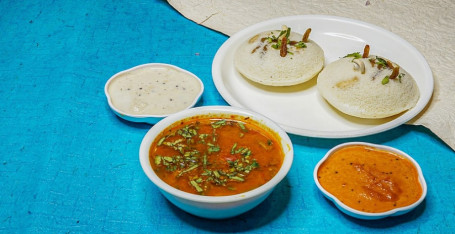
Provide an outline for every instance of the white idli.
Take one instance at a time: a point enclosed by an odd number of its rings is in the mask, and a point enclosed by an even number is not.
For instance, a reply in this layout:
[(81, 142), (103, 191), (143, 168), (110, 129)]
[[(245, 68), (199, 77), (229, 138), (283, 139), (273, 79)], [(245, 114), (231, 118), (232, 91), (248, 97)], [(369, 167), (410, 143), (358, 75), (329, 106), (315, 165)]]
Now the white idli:
[[(299, 84), (307, 81), (313, 78), (322, 70), (324, 63), (324, 53), (320, 46), (313, 41), (303, 38), (303, 35), (291, 31), (286, 27), (282, 30), (275, 30), (262, 32), (250, 38), (240, 45), (234, 56), (234, 63), (236, 68), (244, 77), (260, 84), (274, 86), (287, 86)], [(286, 46), (286, 52), (285, 56), (280, 56), (281, 42), (282, 38), (286, 35), (286, 31), (288, 36)]]
[(375, 55), (361, 57), (358, 52), (356, 57), (345, 57), (327, 65), (317, 78), (317, 87), (321, 95), (334, 107), (345, 114), (362, 118), (369, 118), (373, 119), (389, 117), (410, 109), (415, 106), (420, 96), (418, 87), (412, 76), (401, 67), (387, 59)]

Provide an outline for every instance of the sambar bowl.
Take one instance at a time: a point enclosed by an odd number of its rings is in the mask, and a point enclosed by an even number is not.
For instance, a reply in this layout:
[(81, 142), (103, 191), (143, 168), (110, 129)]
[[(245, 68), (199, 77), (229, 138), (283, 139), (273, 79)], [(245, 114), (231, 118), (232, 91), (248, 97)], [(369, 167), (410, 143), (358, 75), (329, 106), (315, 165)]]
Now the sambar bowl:
[[(269, 196), (277, 185), (284, 179), (291, 167), (293, 160), (293, 147), (290, 138), (284, 130), (271, 120), (264, 116), (249, 110), (227, 106), (205, 106), (185, 110), (169, 116), (160, 121), (149, 130), (144, 137), (140, 146), (139, 156), (141, 165), (148, 178), (156, 185), (163, 196), (176, 206), (185, 211), (196, 216), (212, 219), (222, 219), (236, 216), (248, 211), (257, 206)], [(209, 196), (182, 191), (170, 185), (161, 179), (153, 168), (151, 163), (150, 154), (150, 149), (153, 143), (163, 131), (169, 127), (194, 116), (207, 116), (215, 118), (222, 118), (228, 116), (235, 116), (251, 120), (259, 124), (268, 130), (275, 133), (278, 137), (277, 142), (284, 156), (281, 166), (276, 173), (271, 179), (260, 186), (251, 190), (232, 195)]]

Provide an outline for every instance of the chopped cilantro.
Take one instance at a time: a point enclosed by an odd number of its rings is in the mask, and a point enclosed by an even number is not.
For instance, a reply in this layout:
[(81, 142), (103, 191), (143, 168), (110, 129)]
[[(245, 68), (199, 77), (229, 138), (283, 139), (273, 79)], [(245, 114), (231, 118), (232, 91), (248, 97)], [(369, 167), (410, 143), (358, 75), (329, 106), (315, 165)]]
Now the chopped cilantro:
[(348, 57), (352, 57), (356, 59), (362, 58), (362, 54), (361, 56), (360, 52), (353, 52), (355, 53), (351, 53), (345, 56), (344, 57), (344, 58)]

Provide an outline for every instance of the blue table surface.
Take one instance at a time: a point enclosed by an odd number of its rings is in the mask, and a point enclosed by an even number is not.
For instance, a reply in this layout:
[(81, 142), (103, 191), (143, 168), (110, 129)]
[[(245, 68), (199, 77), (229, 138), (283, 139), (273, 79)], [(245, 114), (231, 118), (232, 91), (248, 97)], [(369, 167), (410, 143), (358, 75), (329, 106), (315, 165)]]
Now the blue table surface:
[[(108, 107), (104, 93), (105, 82), (115, 73), (140, 64), (156, 62), (174, 64), (195, 73), (203, 80), (206, 88), (200, 105), (227, 105), (214, 86), (211, 74), (212, 60), (218, 49), (229, 37), (196, 24), (182, 16), (163, 0), (101, 1), (24, 1), (2, 0), (0, 4), (0, 123), (0, 151), (0, 233), (71, 233), (76, 232), (147, 233), (254, 232), (292, 233), (313, 232), (371, 232), (436, 233), (455, 232), (455, 176), (455, 153), (429, 130), (423, 127), (404, 125), (380, 134), (352, 139), (322, 139), (291, 135), (295, 152), (295, 161), (288, 175), (276, 188), (269, 198), (253, 210), (234, 218), (223, 220), (208, 220), (189, 215), (168, 202), (144, 174), (138, 161), (138, 151), (141, 140), (151, 126), (147, 124), (131, 123), (116, 117)], [(352, 140), (383, 144), (396, 147), (410, 154), (420, 163), (428, 185), (428, 194), (425, 201), (413, 211), (402, 216), (373, 221), (358, 220), (343, 214), (319, 192), (313, 181), (312, 172), (316, 164), (331, 147)]]

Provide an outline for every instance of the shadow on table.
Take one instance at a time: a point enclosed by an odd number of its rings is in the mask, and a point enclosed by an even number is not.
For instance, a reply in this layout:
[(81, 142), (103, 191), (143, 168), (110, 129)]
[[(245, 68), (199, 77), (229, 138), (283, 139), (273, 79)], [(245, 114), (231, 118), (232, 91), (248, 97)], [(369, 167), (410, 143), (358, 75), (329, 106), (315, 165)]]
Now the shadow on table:
[(291, 139), (294, 144), (311, 147), (321, 148), (325, 148), (329, 149), (339, 144), (355, 141), (366, 142), (377, 144), (383, 144), (397, 138), (410, 132), (411, 130), (417, 126), (414, 126), (403, 125), (396, 128), (388, 130), (387, 131), (367, 136), (347, 138), (321, 138), (301, 136), (292, 134), (289, 134)]
[(375, 228), (380, 229), (392, 227), (405, 223), (410, 222), (416, 219), (420, 216), (421, 216), (425, 209), (426, 205), (425, 199), (422, 203), (413, 210), (403, 215), (391, 217), (386, 218), (378, 220), (362, 220), (350, 217), (351, 216), (345, 215), (346, 218), (359, 225), (364, 226), (370, 228)]
[(186, 213), (170, 203), (171, 209), (180, 220), (198, 229), (205, 230), (211, 232), (227, 233), (238, 232), (242, 232), (256, 229), (267, 224), (277, 218), (285, 211), (291, 195), (291, 187), (286, 177), (275, 187), (275, 190), (271, 193), (269, 197), (256, 207), (249, 211), (241, 215), (229, 219), (217, 220), (205, 219)]
[(115, 115), (115, 118), (121, 123), (129, 127), (139, 129), (149, 129), (154, 126), (151, 124), (139, 122), (134, 122), (128, 121), (124, 119), (120, 118), (120, 117)]
[(410, 222), (416, 219), (423, 214), (426, 206), (426, 200), (423, 200), (421, 204), (419, 205), (413, 210), (408, 213), (401, 215), (397, 216), (393, 216), (382, 219), (374, 220), (365, 220), (354, 218), (340, 211), (339, 210), (332, 201), (324, 197), (327, 203), (329, 203), (331, 207), (341, 213), (343, 217), (352, 222), (358, 225), (370, 228), (383, 229), (389, 228), (400, 225), (404, 223)]

